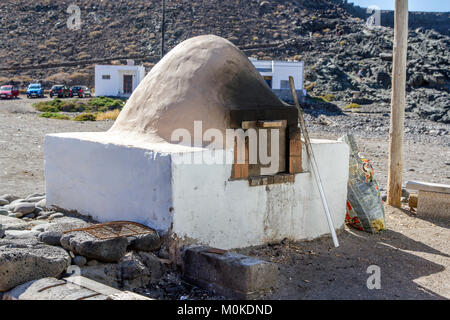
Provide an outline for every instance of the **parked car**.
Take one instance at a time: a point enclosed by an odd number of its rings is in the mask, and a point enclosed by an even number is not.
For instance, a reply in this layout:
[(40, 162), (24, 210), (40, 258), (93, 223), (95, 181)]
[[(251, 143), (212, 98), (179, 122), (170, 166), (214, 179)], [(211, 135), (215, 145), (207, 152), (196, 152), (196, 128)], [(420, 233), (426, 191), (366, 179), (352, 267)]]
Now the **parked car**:
[(71, 89), (73, 96), (77, 96), (81, 98), (83, 98), (87, 96), (92, 97), (90, 89), (86, 86), (73, 86)]
[(26, 92), (27, 98), (38, 97), (44, 97), (44, 92), (42, 87), (41, 84), (36, 83), (34, 84), (30, 84), (28, 87)]
[(19, 97), (19, 92), (18, 87), (11, 85), (5, 85), (0, 87), (0, 99), (4, 99), (17, 98)]
[(70, 97), (74, 97), (73, 96), (71, 89), (68, 86), (64, 85), (55, 85), (51, 88), (50, 93), (50, 97), (56, 96), (60, 98)]

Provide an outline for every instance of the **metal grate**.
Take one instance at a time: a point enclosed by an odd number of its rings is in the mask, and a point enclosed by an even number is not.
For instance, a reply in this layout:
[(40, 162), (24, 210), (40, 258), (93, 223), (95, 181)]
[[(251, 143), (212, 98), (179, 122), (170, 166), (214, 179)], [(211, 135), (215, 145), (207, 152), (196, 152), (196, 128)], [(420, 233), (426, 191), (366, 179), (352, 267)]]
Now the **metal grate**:
[(76, 231), (82, 231), (86, 232), (95, 237), (102, 240), (118, 238), (119, 237), (124, 237), (133, 236), (152, 233), (157, 232), (153, 229), (148, 227), (141, 224), (135, 222), (125, 221), (118, 221), (114, 222), (110, 222), (93, 225), (88, 227), (75, 229), (64, 232), (64, 233), (68, 233)]

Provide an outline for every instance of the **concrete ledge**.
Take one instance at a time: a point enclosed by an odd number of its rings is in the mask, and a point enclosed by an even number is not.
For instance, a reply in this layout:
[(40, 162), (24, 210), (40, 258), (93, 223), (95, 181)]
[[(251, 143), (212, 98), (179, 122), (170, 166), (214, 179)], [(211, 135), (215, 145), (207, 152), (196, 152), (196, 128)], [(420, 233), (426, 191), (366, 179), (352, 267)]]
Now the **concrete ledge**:
[(275, 286), (278, 278), (278, 268), (276, 264), (271, 263), (243, 255), (231, 252), (219, 253), (213, 253), (214, 248), (200, 246), (187, 248), (184, 253), (183, 270), (183, 275), (188, 282), (210, 291), (215, 294), (238, 299), (252, 299), (269, 290)]
[(436, 192), (441, 193), (450, 194), (450, 185), (432, 183), (415, 181), (408, 181), (406, 184), (406, 188), (409, 189), (423, 191)]

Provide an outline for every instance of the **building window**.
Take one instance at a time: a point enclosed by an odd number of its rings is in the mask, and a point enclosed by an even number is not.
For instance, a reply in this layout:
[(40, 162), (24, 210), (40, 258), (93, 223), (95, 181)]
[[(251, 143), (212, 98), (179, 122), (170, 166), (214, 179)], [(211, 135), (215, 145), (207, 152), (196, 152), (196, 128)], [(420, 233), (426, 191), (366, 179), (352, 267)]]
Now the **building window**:
[(102, 75), (102, 79), (105, 80), (110, 80), (111, 78), (111, 76), (109, 75)]
[(257, 68), (257, 71), (261, 73), (270, 73), (272, 72), (272, 68)]
[(290, 85), (288, 80), (281, 80), (280, 83), (280, 88), (283, 89), (290, 89)]

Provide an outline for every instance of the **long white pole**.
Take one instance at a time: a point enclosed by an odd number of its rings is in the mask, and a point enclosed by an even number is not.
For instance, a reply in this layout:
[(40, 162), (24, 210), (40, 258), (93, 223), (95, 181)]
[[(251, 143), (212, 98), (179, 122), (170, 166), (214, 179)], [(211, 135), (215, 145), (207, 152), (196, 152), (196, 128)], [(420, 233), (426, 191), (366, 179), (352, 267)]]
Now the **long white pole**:
[(333, 241), (335, 247), (339, 247), (339, 243), (334, 227), (334, 225), (330, 211), (324, 191), (322, 182), (311, 144), (310, 140), (303, 117), (302, 111), (299, 104), (295, 87), (294, 80), (292, 76), (290, 76), (289, 79), (291, 91), (294, 101), (299, 113), (299, 117), (301, 128), (305, 141), (307, 151), (310, 162), (312, 169), (321, 198), (322, 202), (325, 212), (330, 231)]

